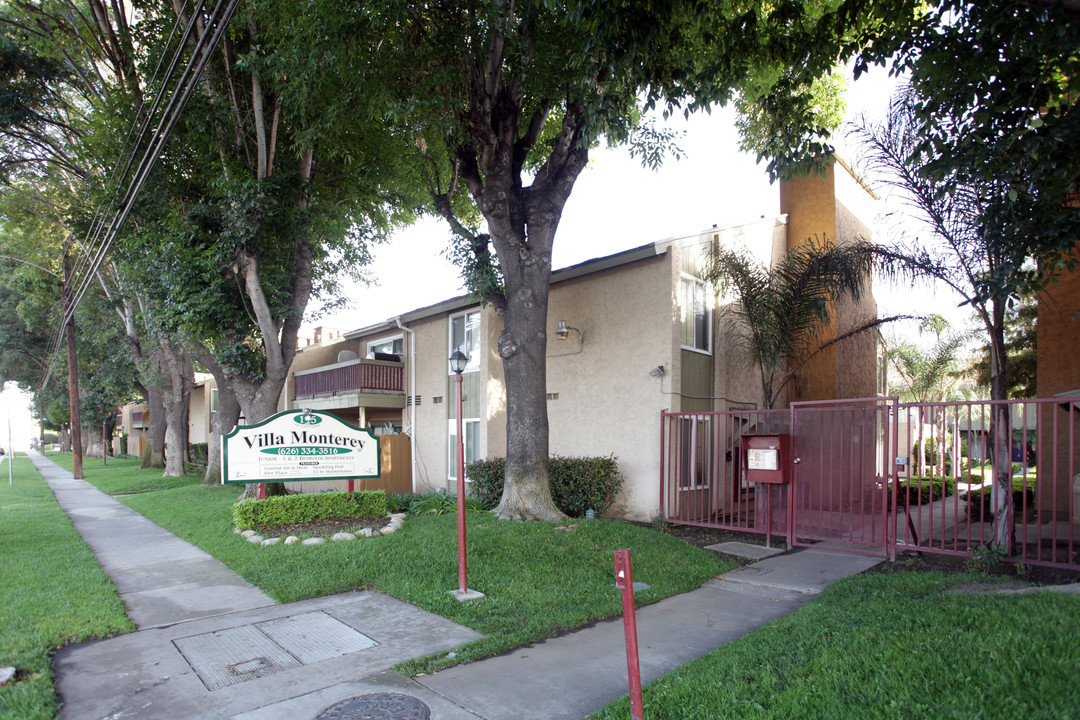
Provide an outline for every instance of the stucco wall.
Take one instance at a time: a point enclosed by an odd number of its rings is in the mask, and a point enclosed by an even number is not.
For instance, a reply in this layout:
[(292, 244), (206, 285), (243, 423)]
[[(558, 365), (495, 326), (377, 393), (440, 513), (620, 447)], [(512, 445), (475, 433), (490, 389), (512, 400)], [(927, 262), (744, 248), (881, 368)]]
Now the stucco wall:
[[(625, 483), (611, 513), (631, 519), (648, 520), (656, 514), (658, 505), (659, 421), (661, 411), (670, 407), (671, 376), (653, 377), (648, 373), (661, 364), (670, 372), (673, 362), (672, 325), (672, 256), (667, 254), (552, 286), (548, 319), (548, 375), (547, 382), (551, 453), (566, 456), (616, 456)], [(582, 331), (585, 340), (580, 344), (573, 330), (566, 340), (558, 340), (554, 332), (559, 319)]]

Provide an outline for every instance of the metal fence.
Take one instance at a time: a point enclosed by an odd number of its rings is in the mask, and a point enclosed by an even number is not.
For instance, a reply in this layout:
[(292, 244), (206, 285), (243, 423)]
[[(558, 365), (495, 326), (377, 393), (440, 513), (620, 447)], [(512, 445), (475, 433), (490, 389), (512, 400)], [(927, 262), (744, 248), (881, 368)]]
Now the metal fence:
[[(795, 545), (826, 542), (843, 549), (892, 557), (903, 548), (965, 556), (1004, 537), (1013, 526), (1011, 558), (1028, 563), (1077, 568), (1080, 558), (1080, 398), (904, 404), (892, 397), (860, 400), (794, 404), (787, 410), (689, 413), (663, 413), (661, 431), (661, 514), (667, 521), (748, 532), (779, 534)], [(789, 483), (772, 485), (746, 482), (744, 435), (765, 433), (790, 434)], [(993, 483), (996, 467), (1011, 490), (1014, 526), (1003, 513), (995, 526), (998, 497)]]

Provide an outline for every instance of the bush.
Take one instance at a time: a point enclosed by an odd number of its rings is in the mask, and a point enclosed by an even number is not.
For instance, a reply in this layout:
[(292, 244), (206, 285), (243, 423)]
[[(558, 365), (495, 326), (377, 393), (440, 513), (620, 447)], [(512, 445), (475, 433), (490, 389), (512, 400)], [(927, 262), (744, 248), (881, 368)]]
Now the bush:
[(190, 449), (191, 461), (204, 464), (208, 461), (208, 443), (190, 443)]
[(954, 495), (956, 491), (956, 479), (949, 477), (931, 476), (933, 477), (916, 477), (899, 481), (897, 488), (897, 507), (904, 507), (904, 498), (906, 493), (909, 507), (913, 507), (922, 504), (928, 504), (945, 497)]
[[(920, 443), (922, 446), (922, 456), (927, 470), (939, 470), (940, 452), (940, 443), (932, 437), (926, 437), (920, 441), (916, 441), (912, 449), (912, 469), (917, 471), (919, 469)], [(945, 453), (943, 471), (947, 475), (952, 474), (952, 460), (949, 453)]]
[[(990, 522), (993, 518), (992, 489), (989, 485), (966, 494), (963, 499), (970, 499), (969, 506), (969, 515), (972, 520)], [(1021, 476), (1015, 476), (1011, 478), (1014, 513), (1018, 519), (1024, 507), (1033, 508), (1035, 499), (1035, 479), (1029, 476), (1026, 480)]]
[(429, 492), (424, 494), (413, 496), (409, 511), (412, 515), (435, 515), (452, 514), (456, 512), (457, 504), (456, 496), (438, 492)]
[[(549, 473), (553, 500), (557, 508), (571, 517), (583, 517), (587, 509), (592, 509), (599, 515), (610, 508), (622, 483), (614, 456), (603, 457), (565, 458), (556, 456), (551, 458)], [(502, 495), (505, 472), (505, 458), (471, 462), (466, 471), (474, 493), (487, 508), (495, 508)]]
[(409, 512), (414, 496), (412, 493), (407, 492), (403, 493), (393, 493), (387, 496), (387, 512), (392, 513)]
[(265, 526), (285, 525), (331, 519), (357, 517), (384, 517), (387, 513), (386, 493), (381, 490), (350, 492), (330, 492), (276, 496), (262, 500), (250, 499), (234, 505), (232, 509), (235, 527), (245, 530)]
[[(433, 491), (424, 494), (412, 495), (410, 504), (406, 507), (409, 513), (415, 515), (432, 515), (455, 514), (457, 510), (457, 496), (437, 491)], [(487, 509), (481, 499), (475, 496), (466, 496), (465, 501), (466, 512), (483, 511)]]

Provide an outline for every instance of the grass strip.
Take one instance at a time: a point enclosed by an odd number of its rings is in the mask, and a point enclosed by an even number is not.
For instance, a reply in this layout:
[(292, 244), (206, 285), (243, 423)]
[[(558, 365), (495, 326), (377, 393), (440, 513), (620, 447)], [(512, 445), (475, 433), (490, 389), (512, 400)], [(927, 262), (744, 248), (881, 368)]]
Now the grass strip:
[[(1021, 595), (963, 594), (949, 591), (960, 584), (987, 580), (986, 576), (930, 573), (857, 575), (832, 586), (794, 615), (782, 618), (651, 683), (643, 692), (645, 715), (651, 720), (722, 718), (1076, 718), (1080, 712), (1080, 687), (1075, 680), (1080, 662), (1080, 597), (1048, 591)], [(630, 717), (629, 700), (625, 697), (589, 716), (589, 720), (612, 720)]]
[(116, 589), (57, 502), (49, 488), (24, 455), (14, 460), (12, 485), (7, 483), (7, 467), (3, 467), (4, 480), (0, 485), (0, 547), (3, 553), (3, 580), (0, 584), (0, 665), (16, 667), (16, 682), (0, 688), (0, 717), (24, 720), (45, 720), (57, 717), (59, 708), (51, 662), (51, 653), (65, 645), (134, 630)]
[[(409, 518), (403, 530), (388, 536), (315, 546), (258, 546), (244, 541), (233, 532), (231, 510), (241, 486), (203, 486), (193, 477), (175, 487), (121, 497), (121, 501), (162, 527), (202, 548), (281, 603), (356, 590), (375, 589), (485, 633), (486, 637), (457, 649), (452, 659), (446, 653), (405, 663), (399, 669), (409, 674), (422, 674), (489, 656), (621, 613), (621, 598), (614, 586), (614, 549), (631, 548), (635, 579), (653, 587), (636, 595), (642, 605), (689, 590), (734, 566), (709, 552), (644, 527), (600, 519), (575, 521), (577, 526), (564, 533), (548, 523), (521, 523), (497, 521), (487, 512), (468, 512), (469, 587), (484, 592), (485, 599), (460, 604), (448, 592), (457, 588), (457, 551), (456, 514)], [(110, 460), (107, 468), (85, 466), (87, 481), (127, 495), (128, 487), (142, 484), (135, 473), (124, 483), (99, 479), (124, 463), (138, 463), (137, 459)]]

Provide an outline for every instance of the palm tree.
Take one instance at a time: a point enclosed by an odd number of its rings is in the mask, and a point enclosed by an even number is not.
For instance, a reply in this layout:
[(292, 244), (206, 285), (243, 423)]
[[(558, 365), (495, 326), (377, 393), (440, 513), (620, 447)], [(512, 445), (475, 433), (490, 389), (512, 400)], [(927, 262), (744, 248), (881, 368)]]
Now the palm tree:
[(874, 264), (874, 245), (860, 240), (837, 245), (827, 239), (815, 240), (789, 250), (779, 263), (770, 268), (757, 261), (747, 250), (711, 246), (702, 276), (722, 293), (732, 291), (736, 299), (725, 312), (727, 331), (744, 347), (746, 360), (760, 373), (764, 407), (771, 410), (782, 391), (805, 362), (829, 345), (875, 327), (888, 320), (876, 319), (825, 343), (814, 346), (819, 330), (830, 318), (836, 301), (847, 296), (857, 301), (867, 289)]

